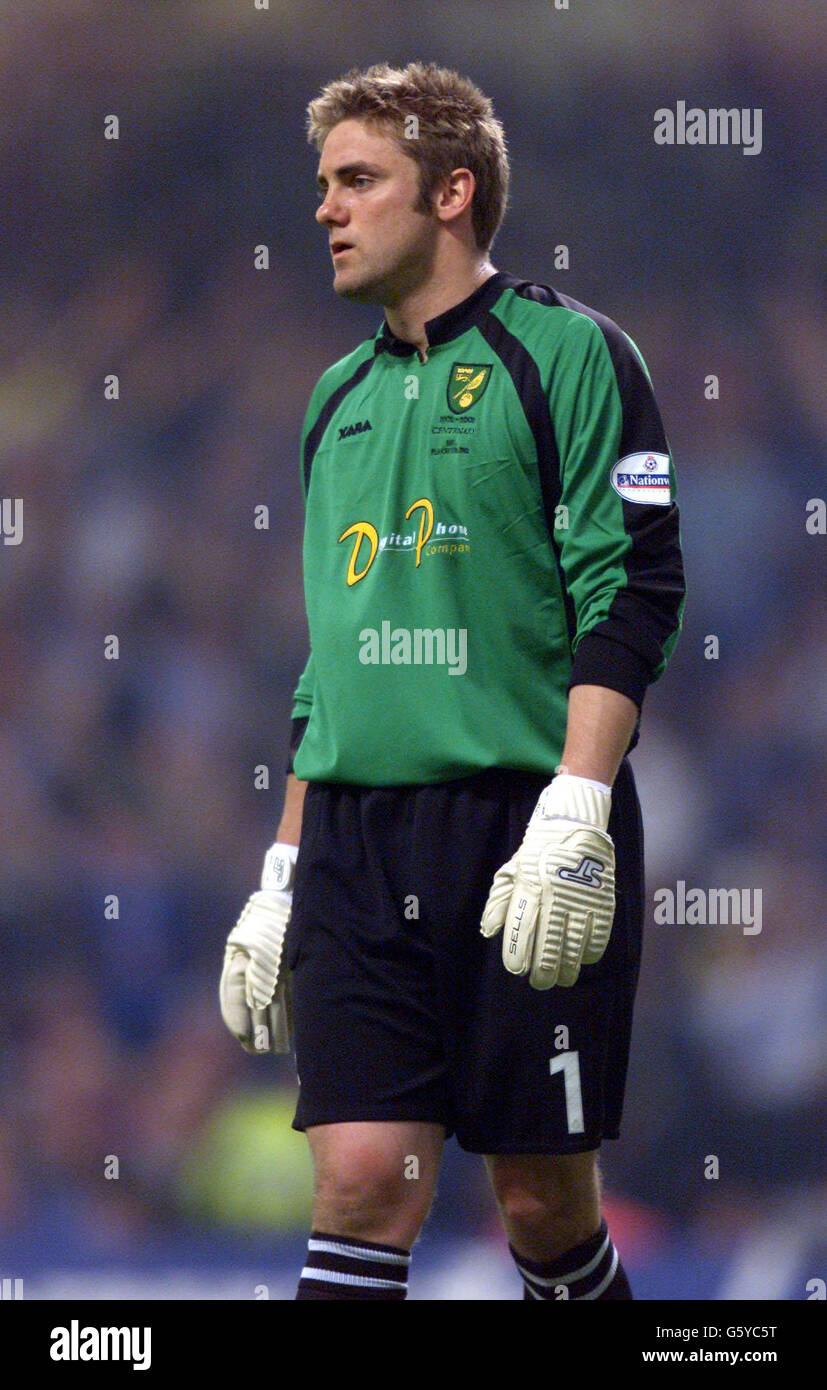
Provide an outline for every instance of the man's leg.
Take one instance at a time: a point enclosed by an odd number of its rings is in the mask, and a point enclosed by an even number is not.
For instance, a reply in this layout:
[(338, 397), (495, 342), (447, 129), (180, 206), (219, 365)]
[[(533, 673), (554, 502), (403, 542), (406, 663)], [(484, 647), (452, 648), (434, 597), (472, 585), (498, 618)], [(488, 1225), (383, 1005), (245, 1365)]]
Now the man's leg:
[(524, 1298), (546, 1300), (569, 1299), (632, 1299), (631, 1290), (601, 1214), (597, 1151), (566, 1155), (487, 1155), (486, 1165), (513, 1256), (524, 1281)]
[(433, 1200), (445, 1133), (441, 1125), (422, 1122), (348, 1122), (307, 1127), (307, 1135), (313, 1155), (315, 1172), (315, 1197), (307, 1263), (299, 1284), (297, 1299), (398, 1299), (406, 1297), (410, 1250), (422, 1227)]

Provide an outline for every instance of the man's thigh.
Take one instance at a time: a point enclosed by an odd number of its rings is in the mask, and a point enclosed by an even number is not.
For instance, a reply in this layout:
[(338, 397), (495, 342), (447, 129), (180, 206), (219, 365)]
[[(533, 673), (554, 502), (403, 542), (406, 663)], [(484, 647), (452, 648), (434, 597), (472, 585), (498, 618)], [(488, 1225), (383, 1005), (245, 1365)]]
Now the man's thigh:
[[(463, 1149), (482, 1154), (566, 1155), (586, 1154), (619, 1135), (641, 950), (644, 890), (640, 813), (631, 768), (625, 761), (616, 778), (609, 828), (616, 846), (616, 911), (608, 946), (600, 961), (583, 967), (574, 987), (538, 990), (503, 967), (501, 940), (487, 941), (469, 927), (458, 935), (450, 918), (436, 936), (436, 965), (441, 1013), (446, 1022), (449, 1079), (456, 1080), (455, 1132)], [(516, 778), (509, 799), (508, 836), (496, 840), (505, 861), (518, 845), (531, 810), (534, 790), (530, 783), (521, 790)], [(474, 888), (477, 922), (488, 890), (483, 873)], [(491, 831), (503, 835), (502, 823)]]
[(450, 1133), (452, 1108), (440, 1022), (432, 943), (426, 923), (406, 910), (408, 893), (421, 891), (412, 848), (419, 804), (415, 788), (362, 788), (345, 785), (309, 784), (285, 960), (291, 973), (296, 1055), (300, 1089), (294, 1127), (308, 1131), (359, 1123), (444, 1125)]

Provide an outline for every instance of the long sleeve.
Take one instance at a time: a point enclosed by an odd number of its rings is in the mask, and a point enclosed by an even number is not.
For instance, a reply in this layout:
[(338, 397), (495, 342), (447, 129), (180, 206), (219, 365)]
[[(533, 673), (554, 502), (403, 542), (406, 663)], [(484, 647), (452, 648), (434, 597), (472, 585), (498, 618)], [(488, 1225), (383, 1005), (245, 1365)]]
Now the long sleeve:
[(562, 567), (577, 619), (571, 684), (598, 684), (623, 692), (640, 706), (647, 685), (662, 674), (679, 634), (685, 594), (674, 466), (647, 369), (635, 345), (612, 321), (596, 315), (591, 319), (573, 320), (565, 357), (567, 370), (552, 379), (550, 401), (561, 466), (561, 525), (557, 529)]

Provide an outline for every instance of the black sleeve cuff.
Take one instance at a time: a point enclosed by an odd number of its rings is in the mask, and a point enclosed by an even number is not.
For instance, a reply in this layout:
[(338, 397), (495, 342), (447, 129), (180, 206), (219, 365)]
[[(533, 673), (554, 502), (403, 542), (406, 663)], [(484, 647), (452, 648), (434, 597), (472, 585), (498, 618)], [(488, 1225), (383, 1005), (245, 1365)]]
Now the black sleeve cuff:
[(569, 687), (584, 684), (602, 686), (615, 690), (631, 699), (640, 709), (650, 680), (650, 666), (638, 652), (598, 633), (587, 633), (580, 642), (575, 653)]
[(293, 773), (294, 756), (297, 751), (302, 739), (308, 723), (309, 716), (292, 719), (289, 755), (285, 771), (289, 774)]

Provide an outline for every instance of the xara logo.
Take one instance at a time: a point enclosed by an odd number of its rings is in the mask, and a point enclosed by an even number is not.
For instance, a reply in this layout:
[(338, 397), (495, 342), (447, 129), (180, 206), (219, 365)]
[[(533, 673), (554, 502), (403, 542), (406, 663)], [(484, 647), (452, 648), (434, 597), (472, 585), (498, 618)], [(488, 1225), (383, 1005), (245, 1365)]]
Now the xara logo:
[(373, 429), (372, 428), (369, 418), (363, 421), (357, 422), (339, 427), (338, 440), (340, 441)]

